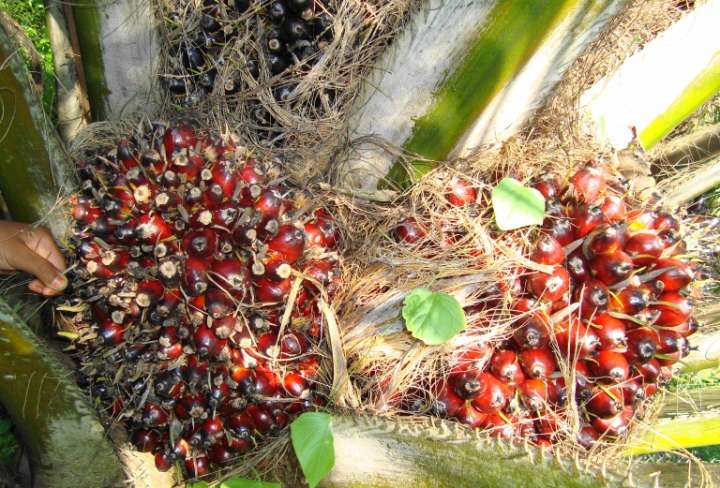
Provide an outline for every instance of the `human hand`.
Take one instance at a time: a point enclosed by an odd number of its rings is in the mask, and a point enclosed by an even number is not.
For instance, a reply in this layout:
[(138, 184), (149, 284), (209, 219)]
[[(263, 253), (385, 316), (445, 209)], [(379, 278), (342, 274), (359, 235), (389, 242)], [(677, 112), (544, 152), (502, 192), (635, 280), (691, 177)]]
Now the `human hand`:
[(57, 295), (67, 287), (68, 281), (62, 273), (66, 267), (65, 261), (53, 238), (52, 234), (44, 227), (36, 227), (26, 224), (0, 220), (0, 272), (24, 271), (33, 275), (37, 278), (30, 282), (28, 288), (32, 291), (47, 296)]

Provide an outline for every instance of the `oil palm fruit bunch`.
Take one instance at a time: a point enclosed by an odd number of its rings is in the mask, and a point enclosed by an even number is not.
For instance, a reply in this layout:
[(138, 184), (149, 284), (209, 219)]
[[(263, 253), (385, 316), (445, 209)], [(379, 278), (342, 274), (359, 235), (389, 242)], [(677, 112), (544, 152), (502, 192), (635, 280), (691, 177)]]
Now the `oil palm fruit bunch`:
[[(176, 29), (184, 30), (189, 28), (191, 32), (175, 37), (179, 40), (170, 46), (169, 53), (172, 71), (165, 79), (165, 87), (183, 102), (190, 104), (197, 103), (216, 89), (216, 81), (222, 79), (223, 94), (234, 94), (242, 89), (242, 77), (239, 72), (229, 73), (225, 70), (224, 47), (236, 45), (242, 29), (238, 22), (258, 22), (260, 29), (253, 29), (261, 33), (258, 42), (262, 47), (258, 53), (245, 50), (245, 69), (252, 78), (259, 79), (261, 67), (265, 66), (273, 77), (296, 65), (301, 72), (309, 70), (318, 60), (324, 49), (333, 37), (331, 6), (320, 0), (278, 0), (270, 2), (262, 2), (258, 0), (204, 0), (199, 20), (188, 25), (183, 25), (183, 18), (176, 12), (169, 15), (168, 24)], [(291, 96), (294, 84), (284, 83), (276, 87), (273, 92), (276, 99), (281, 102)]]
[[(545, 220), (529, 259), (549, 267), (548, 272), (520, 270), (519, 277), (497, 287), (507, 296), (513, 324), (500, 339), (472, 347), (456, 357), (447, 375), (439, 379), (435, 412), (508, 439), (526, 438), (540, 445), (550, 445), (571, 433), (579, 444), (589, 448), (599, 439), (608, 440), (625, 435), (632, 420), (642, 414), (643, 401), (655, 394), (659, 386), (673, 377), (671, 367), (690, 351), (688, 339), (698, 328), (687, 289), (697, 272), (687, 259), (679, 220), (670, 214), (648, 208), (632, 208), (620, 182), (612, 178), (602, 167), (593, 163), (578, 170), (564, 186), (558, 176), (551, 173), (535, 180), (533, 186), (542, 193), (548, 206)], [(453, 178), (447, 192), (448, 205), (473, 207), (479, 192), (463, 179)], [(393, 232), (399, 243), (420, 244), (429, 230), (411, 217), (400, 222)]]
[(169, 126), (157, 122), (132, 139), (121, 139), (116, 146), (99, 151), (80, 165), (81, 189), (72, 199), (73, 230), (70, 238), (75, 264), (71, 297), (65, 306), (75, 314), (69, 318), (80, 336), (77, 344), (82, 383), (113, 418), (124, 423), (139, 450), (155, 453), (157, 468), (165, 471), (178, 462), (190, 477), (203, 476), (214, 466), (226, 465), (253, 447), (263, 435), (281, 430), (294, 415), (324, 402), (318, 376), (324, 333), (318, 299), (330, 300), (339, 281), (338, 232), (332, 216), (323, 208), (314, 208), (308, 196), (283, 184), (278, 167), (251, 159), (232, 135), (202, 134), (185, 124)]

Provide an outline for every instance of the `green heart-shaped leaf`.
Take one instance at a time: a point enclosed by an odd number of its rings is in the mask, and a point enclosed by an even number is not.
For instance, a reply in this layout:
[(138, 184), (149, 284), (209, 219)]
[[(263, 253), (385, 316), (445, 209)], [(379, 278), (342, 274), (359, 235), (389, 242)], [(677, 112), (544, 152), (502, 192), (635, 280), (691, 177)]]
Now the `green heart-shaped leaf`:
[(512, 178), (505, 178), (492, 190), (492, 202), (496, 223), (501, 230), (511, 230), (531, 225), (541, 225), (545, 215), (545, 200), (542, 194), (536, 189), (523, 186), (520, 182)]
[(464, 312), (459, 302), (453, 296), (440, 292), (435, 292), (422, 288), (417, 288), (405, 297), (402, 314), (407, 330), (416, 338), (429, 345), (437, 345), (445, 343), (465, 328), (466, 320)]
[(224, 481), (220, 484), (220, 488), (281, 488), (280, 484), (276, 482), (268, 482), (256, 480), (252, 480), (236, 477), (234, 477)]
[(292, 444), (308, 485), (313, 488), (329, 473), (334, 465), (335, 458), (332, 432), (330, 426), (331, 415), (319, 412), (306, 412), (291, 423), (291, 438)]

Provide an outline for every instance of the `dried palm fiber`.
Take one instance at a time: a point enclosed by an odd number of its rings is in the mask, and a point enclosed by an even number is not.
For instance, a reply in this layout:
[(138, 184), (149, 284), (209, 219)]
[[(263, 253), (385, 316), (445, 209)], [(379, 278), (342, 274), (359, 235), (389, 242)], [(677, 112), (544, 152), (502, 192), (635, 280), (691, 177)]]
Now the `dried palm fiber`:
[[(347, 109), (356, 96), (359, 85), (372, 68), (373, 61), (402, 26), (408, 13), (418, 4), (419, 0), (363, 1), (359, 0), (312, 2), (310, 18), (322, 20), (323, 27), (306, 47), (314, 52), (301, 56), (299, 47), (288, 58), (295, 62), (287, 70), (273, 73), (268, 65), (268, 35), (275, 29), (267, 17), (273, 1), (253, 1), (240, 13), (231, 2), (190, 0), (156, 0), (156, 12), (159, 17), (162, 48), (160, 76), (166, 88), (171, 80), (181, 80), (189, 86), (185, 95), (173, 95), (165, 90), (165, 113), (200, 113), (210, 126), (237, 128), (246, 135), (251, 146), (272, 147), (277, 154), (293, 162), (287, 170), (299, 182), (323, 174), (333, 146), (327, 142), (341, 138)], [(189, 46), (201, 48), (198, 37), (208, 37), (201, 27), (211, 13), (221, 29), (221, 41), (206, 49), (199, 67), (188, 67), (187, 53), (184, 66), (181, 52)], [(200, 89), (202, 75), (209, 89)]]

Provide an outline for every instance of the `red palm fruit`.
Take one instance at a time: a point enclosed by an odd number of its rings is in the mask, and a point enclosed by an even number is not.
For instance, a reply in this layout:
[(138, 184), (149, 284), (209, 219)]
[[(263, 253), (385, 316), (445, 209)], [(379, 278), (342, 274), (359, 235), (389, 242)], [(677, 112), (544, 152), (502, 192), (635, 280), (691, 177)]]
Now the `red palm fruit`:
[(674, 331), (686, 337), (695, 333), (699, 328), (699, 323), (695, 318), (691, 317), (685, 322), (679, 325), (673, 327), (669, 329)]
[(600, 206), (607, 222), (612, 223), (624, 221), (627, 215), (627, 210), (625, 202), (623, 198), (615, 195), (607, 195)]
[(298, 333), (292, 332), (288, 332), (283, 335), (280, 341), (280, 356), (283, 358), (297, 357), (307, 351), (308, 347), (307, 341), (305, 340), (303, 336)]
[(554, 356), (550, 350), (545, 347), (540, 349), (527, 349), (520, 352), (519, 356), (519, 360), (525, 374), (531, 378), (543, 378), (547, 377), (554, 372), (557, 367)]
[(166, 239), (172, 236), (173, 232), (171, 227), (163, 218), (158, 215), (143, 214), (138, 219), (137, 234), (142, 240), (148, 243), (155, 243)]
[(194, 130), (190, 127), (186, 125), (178, 125), (180, 126), (168, 128), (165, 132), (163, 138), (163, 143), (167, 156), (171, 157), (176, 150), (188, 148), (193, 148), (197, 143), (197, 138)]
[(566, 246), (572, 242), (576, 237), (575, 229), (571, 220), (566, 218), (562, 218), (555, 221), (550, 229), (550, 233), (562, 246)]
[(627, 287), (611, 297), (609, 309), (629, 315), (634, 315), (648, 307), (651, 297), (651, 293), (647, 288), (639, 287)]
[(540, 302), (534, 299), (526, 297), (518, 298), (511, 303), (510, 308), (513, 312), (517, 312), (523, 314), (532, 311), (540, 315), (545, 314), (549, 312), (549, 308), (546, 303)]
[(577, 299), (580, 303), (580, 317), (587, 319), (607, 309), (610, 293), (604, 283), (598, 280), (589, 280), (576, 290)]
[(298, 372), (307, 379), (311, 379), (315, 378), (318, 374), (320, 369), (320, 364), (318, 358), (313, 356), (307, 356), (301, 359), (300, 359), (297, 365)]
[(273, 282), (272, 280), (265, 278), (259, 278), (255, 283), (255, 300), (259, 302), (270, 303), (278, 302), (282, 301), (289, 292), (292, 284), (290, 279), (283, 280), (278, 282)]
[(660, 256), (665, 247), (661, 238), (654, 232), (646, 232), (637, 232), (630, 236), (624, 246), (624, 250), (632, 259), (635, 264), (639, 266), (646, 266), (651, 264), (657, 260)]
[(204, 357), (208, 356), (215, 357), (219, 355), (227, 341), (218, 339), (211, 329), (204, 324), (201, 324), (195, 331), (193, 335), (193, 340), (197, 353), (200, 357)]
[(655, 358), (653, 358), (648, 361), (644, 363), (634, 365), (634, 369), (639, 373), (643, 383), (656, 383), (660, 374), (660, 370), (661, 366), (659, 361)]
[(510, 350), (498, 350), (493, 355), (491, 361), (491, 371), (499, 380), (509, 384), (518, 385), (522, 383), (525, 379), (525, 376), (519, 363), (515, 352)]
[(556, 393), (552, 384), (543, 379), (535, 378), (527, 380), (519, 386), (519, 389), (523, 403), (528, 408), (533, 411), (541, 411), (545, 409), (547, 405), (555, 401)]
[(153, 279), (147, 279), (139, 282), (137, 293), (135, 300), (138, 305), (145, 308), (159, 301), (164, 296), (164, 286), (159, 280)]
[(221, 466), (225, 466), (229, 465), (233, 463), (237, 457), (225, 444), (215, 444), (210, 446), (207, 450), (208, 457), (211, 462), (217, 465)]
[(223, 161), (221, 161), (213, 167), (212, 172), (211, 181), (220, 187), (224, 196), (228, 198), (232, 197), (235, 191), (236, 186), (239, 182), (239, 178), (237, 173), (231, 164)]
[(130, 260), (130, 255), (128, 251), (117, 249), (119, 250), (113, 250), (102, 252), (101, 262), (105, 266), (115, 272), (120, 272), (125, 270)]
[(237, 172), (240, 179), (242, 181), (247, 185), (259, 184), (263, 181), (263, 177), (257, 168), (255, 160), (248, 160), (243, 166), (239, 168)]
[(122, 344), (124, 341), (124, 335), (125, 329), (123, 325), (115, 323), (110, 319), (106, 319), (99, 327), (98, 334), (104, 344), (110, 346)]
[(231, 258), (231, 259), (216, 260), (212, 262), (211, 269), (219, 285), (226, 291), (236, 298), (241, 299), (246, 297), (252, 285), (250, 272), (247, 266), (239, 260)]
[(468, 181), (455, 175), (450, 182), (447, 190), (446, 197), (449, 203), (454, 206), (461, 207), (475, 202), (477, 198), (477, 191)]
[(625, 405), (634, 405), (638, 402), (640, 402), (646, 398), (645, 392), (644, 388), (639, 381), (635, 380), (629, 380), (620, 385), (622, 388)]
[(333, 216), (323, 208), (318, 208), (314, 213), (317, 224), (324, 238), (324, 246), (330, 249), (335, 248), (340, 237), (338, 227)]
[(612, 417), (622, 411), (624, 404), (624, 399), (622, 386), (615, 385), (608, 387), (600, 387), (594, 388), (591, 396), (585, 405), (585, 409), (593, 415), (604, 418)]
[(252, 417), (257, 431), (261, 434), (265, 434), (274, 429), (275, 427), (275, 423), (274, 416), (267, 409), (255, 404), (247, 406), (246, 410)]
[(542, 348), (547, 346), (549, 342), (549, 327), (546, 320), (535, 314), (524, 320), (520, 326), (514, 332), (513, 339), (518, 346), (523, 349)]
[(209, 460), (207, 456), (201, 455), (194, 455), (185, 459), (185, 467), (190, 475), (188, 476), (195, 478), (205, 476), (209, 471)]
[(232, 229), (238, 216), (238, 210), (236, 204), (229, 202), (222, 204), (211, 210), (212, 216), (212, 221), (214, 225), (220, 226), (226, 229)]
[(305, 235), (303, 231), (292, 225), (281, 225), (276, 235), (268, 243), (268, 248), (273, 251), (279, 253), (289, 263), (294, 263), (302, 255), (305, 243)]
[(680, 231), (680, 221), (673, 216), (667, 213), (659, 213), (656, 217), (654, 221), (654, 229), (659, 233), (670, 231), (674, 231), (676, 232)]
[(159, 446), (160, 436), (157, 431), (149, 430), (137, 430), (133, 436), (133, 445), (141, 452), (153, 452)]
[[(197, 419), (205, 413), (207, 409), (207, 405), (205, 395), (200, 393), (193, 395), (189, 394), (183, 397), (180, 401), (175, 404), (174, 411), (177, 417), (184, 419), (193, 418)], [(207, 377), (203, 378), (206, 382)]]
[(584, 205), (573, 210), (572, 222), (576, 237), (584, 237), (594, 230), (604, 222), (604, 216), (601, 209), (594, 205)]
[(634, 268), (632, 258), (622, 251), (617, 251), (611, 254), (599, 256), (591, 261), (590, 269), (593, 276), (608, 286), (622, 281), (630, 276)]
[(607, 350), (602, 350), (589, 362), (591, 371), (593, 375), (592, 380), (605, 383), (620, 383), (625, 381), (629, 378), (630, 372), (630, 366), (627, 360), (623, 354), (618, 352)]
[(592, 324), (595, 328), (595, 332), (600, 341), (602, 348), (610, 350), (625, 350), (627, 338), (626, 333), (627, 328), (624, 321), (613, 317), (609, 313), (603, 312), (595, 315), (592, 319)]
[(513, 419), (504, 415), (492, 414), (487, 416), (484, 425), (485, 430), (493, 437), (502, 438), (500, 439), (510, 440), (514, 438), (516, 434), (516, 428), (513, 423)]
[(452, 417), (456, 415), (466, 402), (455, 392), (453, 387), (447, 382), (445, 382), (440, 386), (438, 394), (434, 402), (433, 409), (436, 414), (440, 416)]
[(307, 247), (312, 248), (324, 248), (328, 247), (326, 238), (324, 234), (321, 229), (319, 224), (310, 222), (305, 224), (304, 227), (305, 240)]
[(551, 273), (545, 273), (538, 271), (533, 272), (528, 279), (528, 285), (531, 292), (535, 297), (545, 299), (551, 301), (555, 301), (560, 300), (569, 289), (570, 279), (568, 272), (564, 267), (556, 266)]
[(267, 255), (263, 261), (255, 261), (252, 268), (253, 274), (262, 275), (272, 281), (281, 281), (290, 277), (293, 268), (288, 263), (283, 255), (274, 252)]
[(281, 212), (283, 204), (283, 199), (281, 194), (277, 188), (269, 188), (262, 191), (254, 203), (254, 207), (258, 213), (262, 218), (263, 221), (267, 221), (271, 219), (277, 219)]
[(566, 266), (571, 277), (577, 282), (585, 282), (591, 278), (590, 271), (588, 263), (582, 255), (580, 248), (571, 253), (568, 257)]
[(605, 192), (606, 184), (605, 175), (602, 169), (592, 166), (587, 166), (577, 171), (570, 179), (569, 185), (570, 191), (573, 197), (582, 202), (592, 203), (597, 200), (600, 195)]
[(549, 235), (543, 235), (537, 243), (531, 258), (534, 261), (542, 264), (553, 265), (561, 265), (565, 259), (565, 257), (562, 245), (553, 237)]
[(597, 440), (598, 440), (599, 436), (596, 430), (589, 424), (586, 424), (581, 427), (576, 436), (576, 439), (579, 445), (580, 445), (586, 449), (591, 449)]
[(628, 430), (628, 426), (633, 416), (634, 411), (632, 406), (625, 406), (622, 411), (612, 417), (608, 418), (597, 417), (593, 419), (592, 424), (598, 434), (613, 437), (619, 437), (625, 435)]
[(235, 301), (225, 292), (221, 290), (212, 288), (205, 293), (205, 308), (208, 313), (214, 320), (225, 316), (231, 313), (235, 308)]
[(118, 162), (122, 164), (126, 171), (134, 167), (137, 167), (139, 163), (138, 163), (137, 159), (133, 154), (133, 150), (128, 139), (126, 138), (121, 138), (116, 148), (116, 154)]
[(477, 378), (481, 388), (471, 396), (471, 402), (473, 407), (480, 412), (487, 414), (494, 413), (504, 408), (513, 392), (512, 388), (501, 382), (491, 374), (487, 373), (481, 373)]
[(426, 237), (427, 233), (423, 226), (418, 223), (414, 218), (409, 217), (399, 222), (392, 232), (394, 237), (397, 242), (403, 242), (409, 244), (413, 244)]
[(493, 351), (491, 347), (484, 343), (475, 344), (463, 349), (454, 359), (454, 364), (451, 371), (453, 373), (459, 373), (472, 372), (484, 369), (491, 357)]
[(678, 259), (669, 258), (667, 259), (659, 259), (655, 262), (654, 269), (659, 270), (667, 268), (656, 280), (662, 283), (661, 289), (666, 292), (679, 291), (690, 283), (693, 278), (693, 272), (688, 264)]
[(692, 306), (687, 298), (676, 292), (664, 292), (658, 298), (658, 303), (651, 306), (652, 310), (659, 312), (659, 315), (655, 324), (664, 327), (671, 327), (680, 325), (688, 321), (692, 312)]
[(184, 263), (183, 282), (186, 293), (191, 296), (196, 296), (201, 295), (207, 290), (208, 286), (207, 272), (209, 268), (209, 264), (207, 260), (201, 258), (189, 257)]
[(164, 451), (160, 451), (155, 454), (155, 466), (158, 471), (165, 472), (170, 470), (173, 466), (173, 462), (170, 455)]
[(626, 356), (629, 361), (635, 364), (641, 364), (650, 361), (655, 355), (659, 347), (660, 340), (657, 331), (649, 327), (641, 327), (627, 331), (627, 349)]
[(192, 447), (187, 439), (180, 438), (175, 441), (174, 447), (173, 445), (172, 450), (172, 454), (175, 458), (179, 460), (183, 460), (190, 454)]
[(188, 232), (183, 237), (182, 249), (190, 256), (198, 258), (207, 258), (212, 256), (216, 253), (218, 240), (216, 231), (206, 228)]
[(477, 371), (469, 371), (465, 372), (450, 374), (448, 378), (448, 382), (458, 396), (463, 399), (469, 399), (476, 393), (482, 390), (484, 385), (480, 380), (480, 373)]
[(159, 427), (167, 424), (169, 416), (167, 412), (158, 404), (147, 402), (144, 407), (142, 414), (142, 421), (145, 426), (152, 427)]
[(265, 397), (271, 397), (278, 393), (282, 387), (282, 383), (278, 376), (270, 369), (262, 367), (258, 367), (256, 370), (255, 388), (256, 386), (255, 394)]
[(478, 410), (473, 407), (471, 403), (465, 402), (460, 408), (456, 415), (459, 422), (476, 429), (481, 428), (484, 424), (489, 414), (479, 412)]
[(597, 228), (586, 237), (582, 247), (584, 256), (591, 260), (596, 256), (612, 254), (621, 249), (623, 245), (625, 236), (623, 232), (617, 226), (613, 225), (610, 226), (604, 225)]
[(283, 384), (285, 391), (293, 397), (302, 398), (309, 396), (309, 392), (306, 381), (298, 372), (290, 371), (283, 376)]
[(559, 197), (561, 189), (561, 182), (558, 175), (551, 173), (547, 173), (537, 177), (532, 183), (532, 187), (536, 189), (544, 196), (546, 200), (551, 200)]
[(201, 428), (202, 430), (203, 438), (206, 444), (214, 444), (222, 440), (224, 436), (224, 423), (220, 417), (210, 417), (204, 421)]
[(583, 358), (593, 355), (600, 348), (600, 341), (593, 328), (584, 325), (576, 319), (572, 319), (564, 322), (555, 328), (555, 336), (560, 353), (567, 357), (576, 357)]
[(689, 351), (689, 343), (687, 338), (680, 333), (670, 330), (658, 330), (659, 344), (658, 352), (663, 355), (671, 355), (675, 353), (680, 353), (680, 357), (684, 357)]
[(234, 413), (227, 419), (227, 425), (234, 435), (240, 438), (250, 437), (255, 429), (255, 422), (253, 416), (247, 410)]
[(218, 338), (222, 339), (226, 339), (232, 336), (236, 331), (236, 327), (240, 328), (242, 327), (239, 323), (237, 318), (230, 315), (222, 317), (212, 321), (212, 329), (214, 333)]

